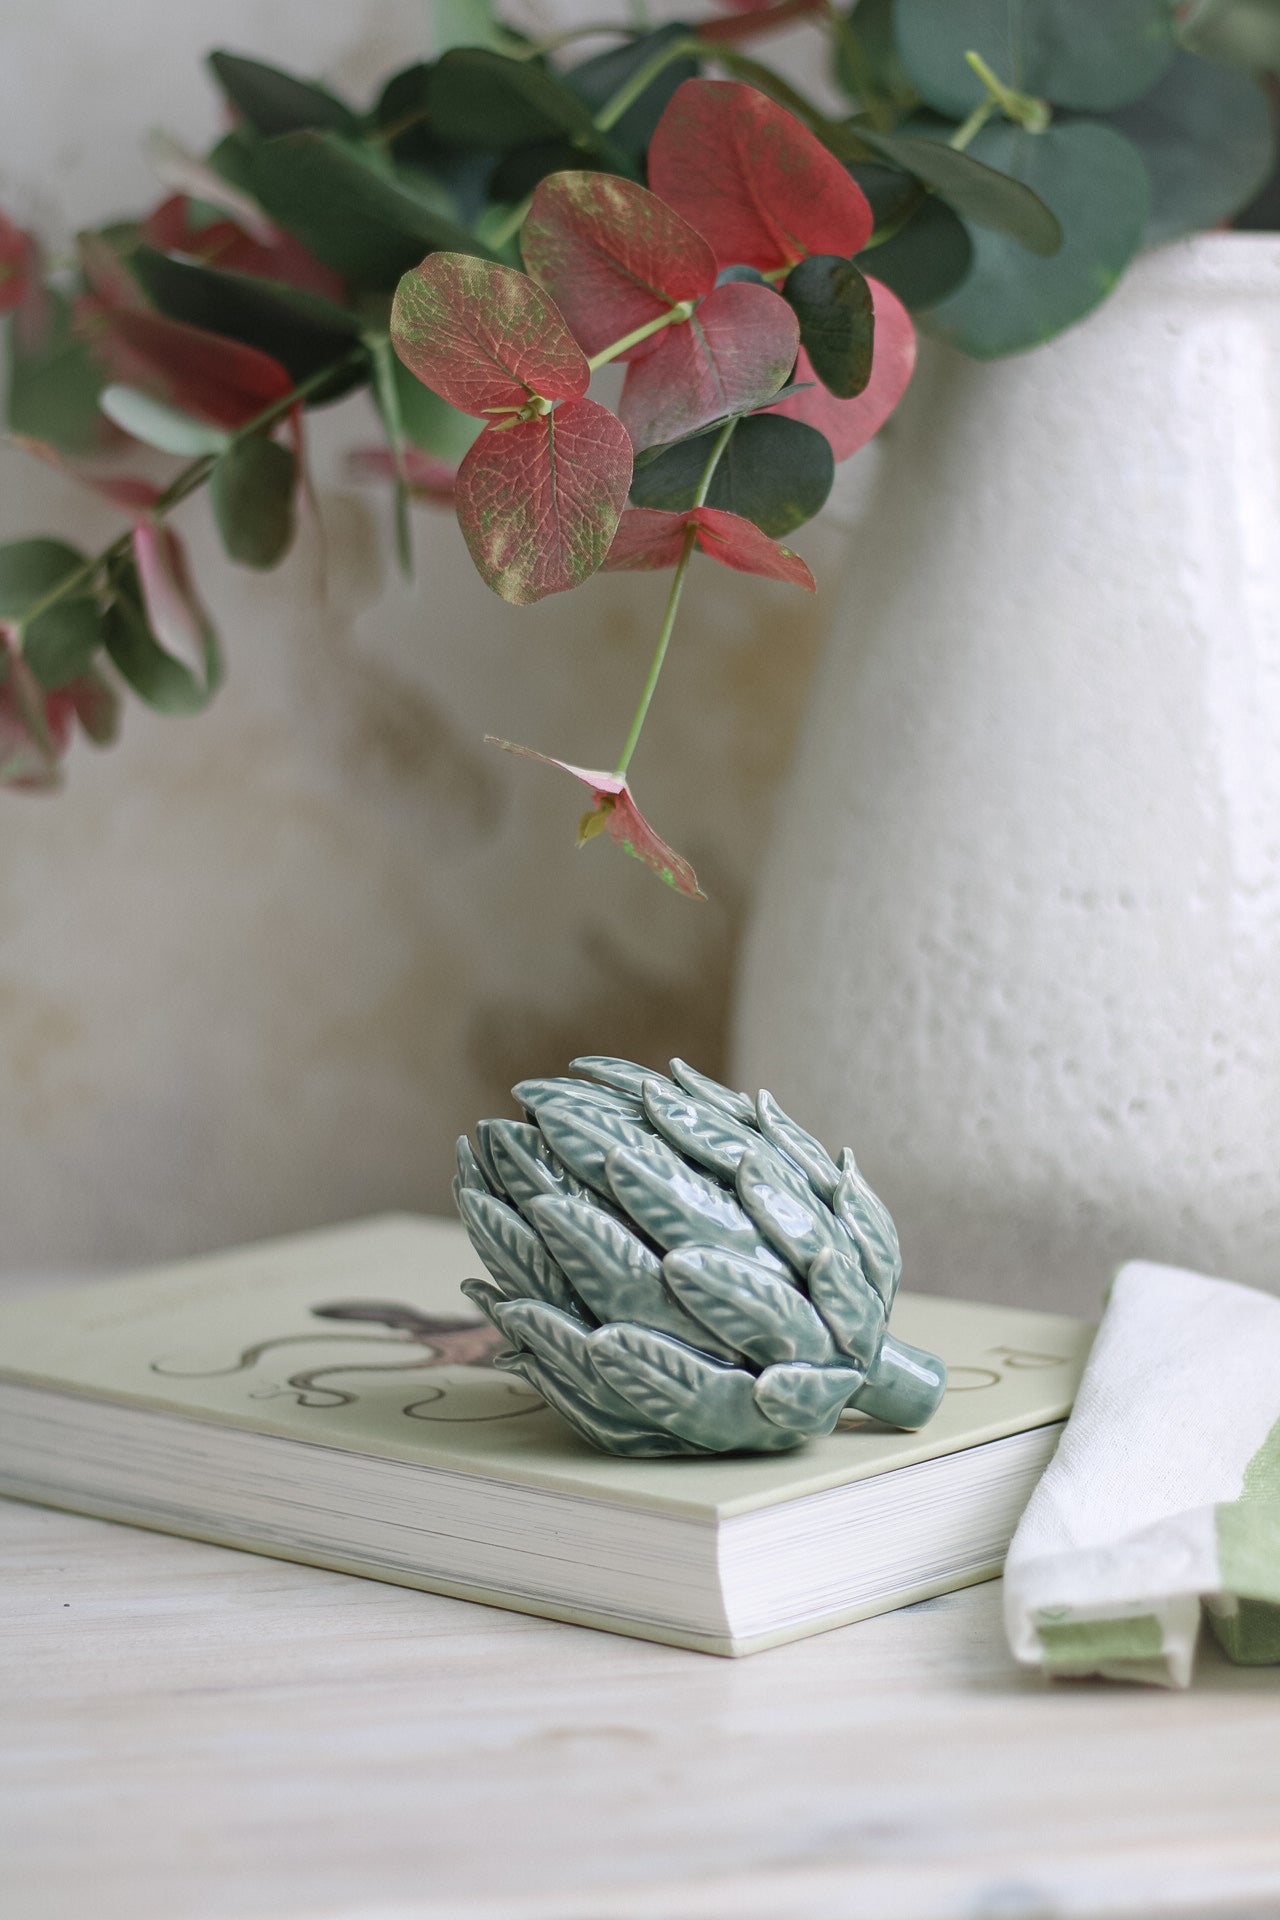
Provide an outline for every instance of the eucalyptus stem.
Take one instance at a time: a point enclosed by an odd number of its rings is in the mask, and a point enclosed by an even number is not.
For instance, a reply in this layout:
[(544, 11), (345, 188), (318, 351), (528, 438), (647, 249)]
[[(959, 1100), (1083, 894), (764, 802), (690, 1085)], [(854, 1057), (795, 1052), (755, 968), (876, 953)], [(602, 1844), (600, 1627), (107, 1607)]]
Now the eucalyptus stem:
[[(688, 568), (697, 540), (697, 529), (691, 525), (686, 531), (680, 557), (677, 563), (658, 640), (643, 690), (618, 762), (614, 770), (615, 778), (624, 779), (639, 740), (657, 685), (673, 633)], [(704, 506), (719, 461), (737, 425), (737, 415), (726, 422), (717, 436), (703, 471), (694, 501), (694, 507)]]
[(588, 359), (588, 366), (592, 373), (666, 327), (691, 319), (696, 309), (696, 302), (682, 300), (668, 310), (634, 329)]
[[(270, 427), (310, 394), (351, 364), (364, 350), (356, 349), (318, 370), (228, 436), (228, 448)], [(127, 554), (133, 536), (130, 528), (76, 569), (72, 570), (22, 616), (23, 629), (69, 594), (93, 581), (112, 561)], [(207, 481), (219, 455), (202, 455), (181, 471), (148, 510), (146, 517), (157, 523)]]
[(660, 74), (677, 59), (705, 55), (706, 49), (698, 39), (691, 36), (676, 40), (661, 48), (626, 81), (594, 116), (594, 126), (601, 134), (610, 131)]

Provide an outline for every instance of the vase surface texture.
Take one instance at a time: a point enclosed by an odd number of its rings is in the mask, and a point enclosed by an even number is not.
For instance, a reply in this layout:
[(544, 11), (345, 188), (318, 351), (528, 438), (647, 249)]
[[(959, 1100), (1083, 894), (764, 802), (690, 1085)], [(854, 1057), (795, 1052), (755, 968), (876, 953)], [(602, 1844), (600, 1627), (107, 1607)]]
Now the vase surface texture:
[(770, 1087), (834, 1139), (848, 1139), (900, 1225), (907, 1286), (1093, 1312), (1120, 1261), (1145, 1256), (1280, 1290), (1280, 239), (1212, 234), (1145, 256), (1092, 319), (1044, 348), (992, 365), (929, 350), (886, 444), (881, 486), (860, 528), (746, 945), (735, 1021), (736, 1077)]

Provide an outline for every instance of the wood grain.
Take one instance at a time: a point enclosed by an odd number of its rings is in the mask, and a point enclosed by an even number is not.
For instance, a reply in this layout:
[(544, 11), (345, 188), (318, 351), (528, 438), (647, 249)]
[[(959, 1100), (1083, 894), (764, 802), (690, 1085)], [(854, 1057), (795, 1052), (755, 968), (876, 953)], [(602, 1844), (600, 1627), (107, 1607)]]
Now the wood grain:
[(1098, 1684), (1050, 1688), (1012, 1668), (1000, 1627), (998, 1586), (982, 1587), (734, 1663), (12, 1503), (0, 1503), (0, 1795), (5, 1915), (17, 1920), (587, 1920), (1056, 1920), (1057, 1916), (1258, 1913), (1280, 1911), (1280, 1670), (1239, 1671), (1206, 1651), (1194, 1691), (1181, 1696)]

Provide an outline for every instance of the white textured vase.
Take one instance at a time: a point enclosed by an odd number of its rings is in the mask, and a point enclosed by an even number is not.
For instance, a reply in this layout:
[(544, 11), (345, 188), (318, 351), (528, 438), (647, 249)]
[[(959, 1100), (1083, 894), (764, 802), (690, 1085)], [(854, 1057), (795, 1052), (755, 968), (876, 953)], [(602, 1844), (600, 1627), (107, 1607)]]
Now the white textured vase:
[(929, 352), (888, 444), (876, 502), (861, 528), (748, 940), (736, 1016), (736, 1066), (742, 1085), (765, 1085), (832, 1142), (849, 1141), (900, 1224), (909, 1285), (1091, 1310), (1119, 1260), (1145, 1254), (1280, 1289), (1280, 238), (1214, 234), (1145, 257), (1093, 319), (1042, 350), (989, 366)]

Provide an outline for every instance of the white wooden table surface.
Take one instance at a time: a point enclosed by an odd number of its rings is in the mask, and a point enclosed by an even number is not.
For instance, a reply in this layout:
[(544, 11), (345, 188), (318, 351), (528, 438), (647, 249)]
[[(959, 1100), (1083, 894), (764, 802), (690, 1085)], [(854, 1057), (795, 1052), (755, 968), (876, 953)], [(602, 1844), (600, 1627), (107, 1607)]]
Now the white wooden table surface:
[(734, 1663), (72, 1516), (0, 1501), (0, 1911), (7, 1920), (714, 1920), (1048, 1920), (1080, 1915), (1280, 1916), (1280, 1670), (1238, 1671), (1207, 1650), (1193, 1692), (1181, 1695), (1095, 1684), (1051, 1688), (1013, 1669), (1000, 1630), (998, 1585), (988, 1585)]

